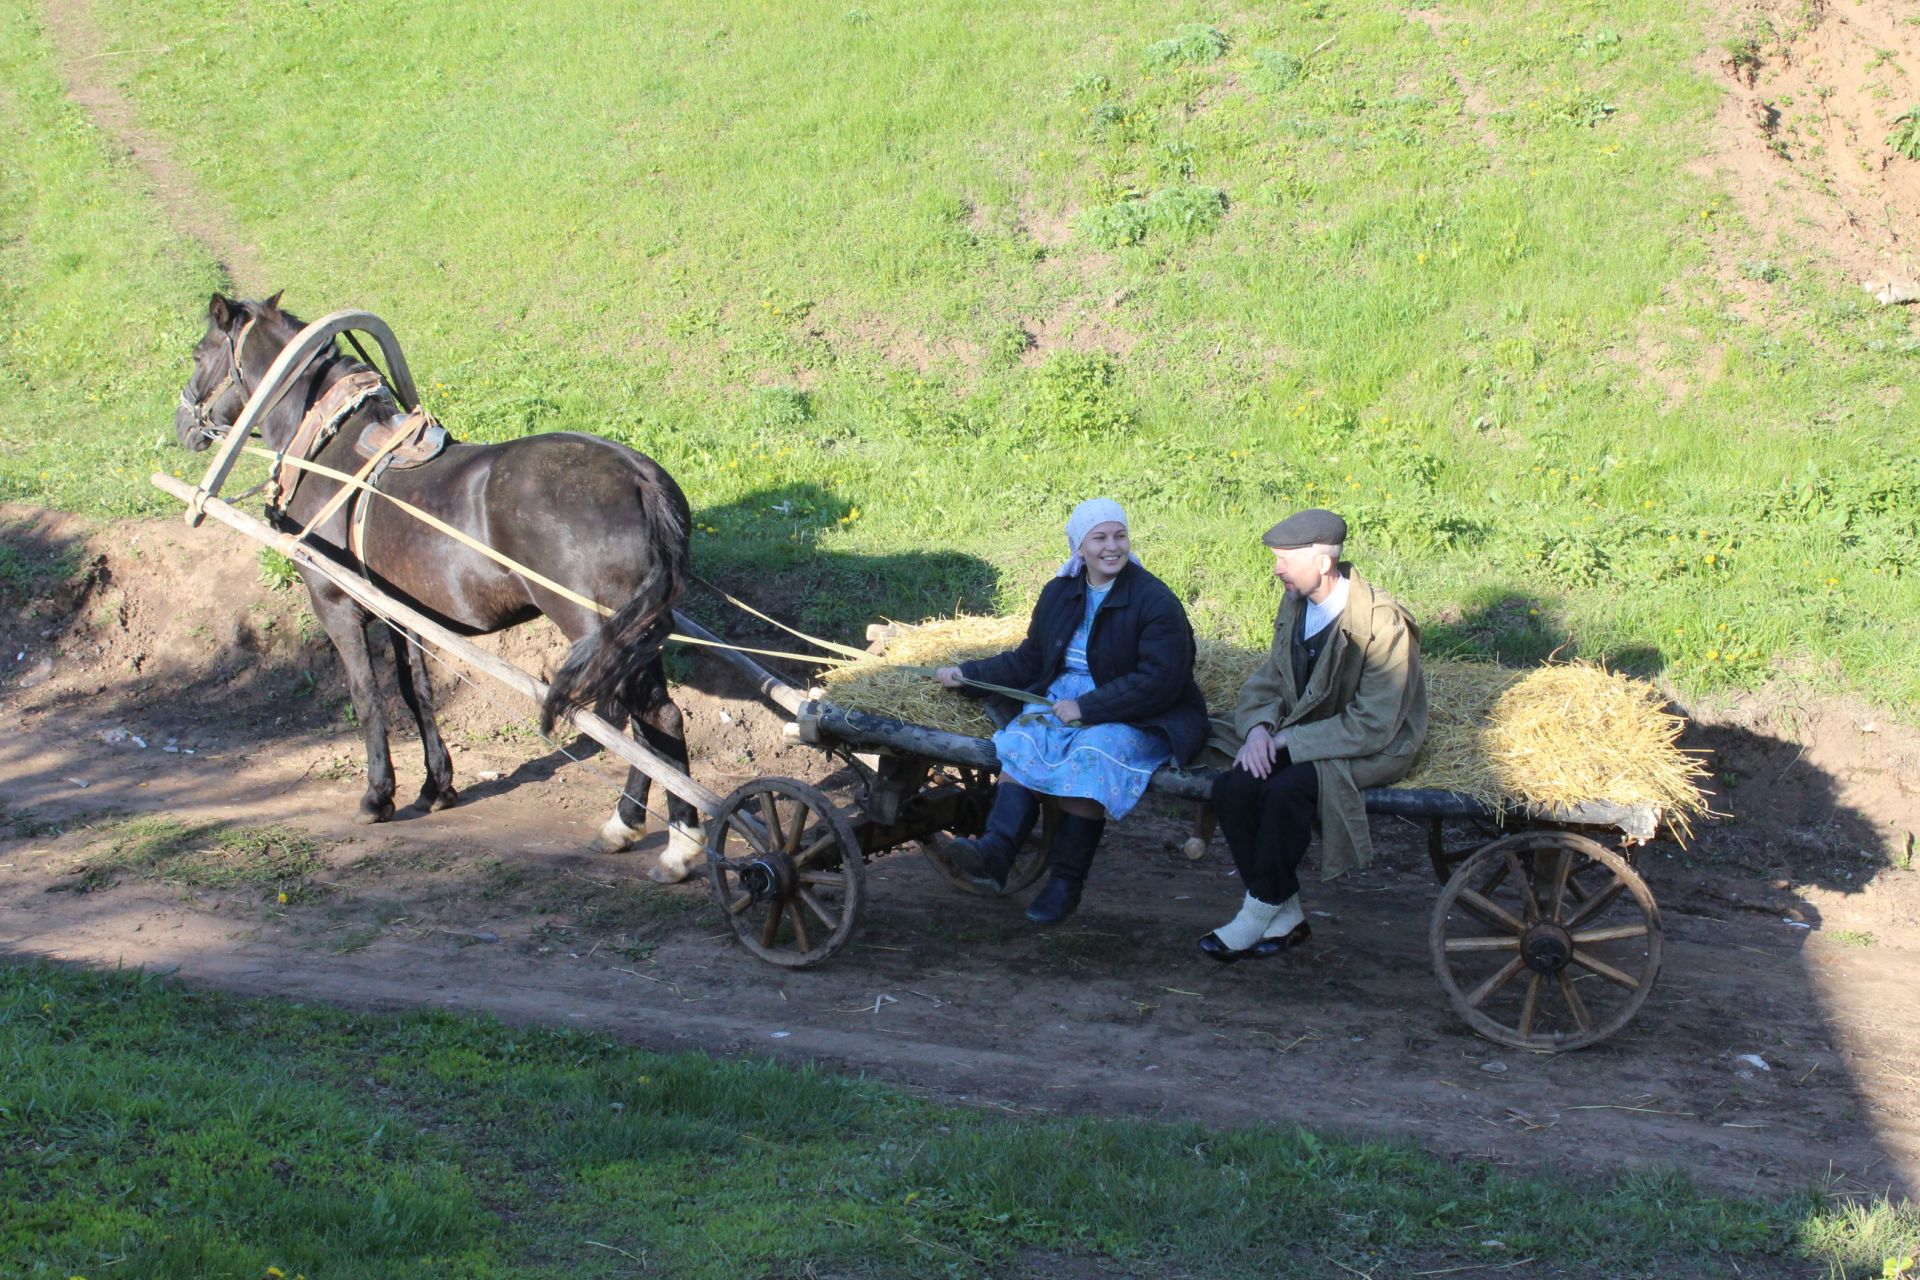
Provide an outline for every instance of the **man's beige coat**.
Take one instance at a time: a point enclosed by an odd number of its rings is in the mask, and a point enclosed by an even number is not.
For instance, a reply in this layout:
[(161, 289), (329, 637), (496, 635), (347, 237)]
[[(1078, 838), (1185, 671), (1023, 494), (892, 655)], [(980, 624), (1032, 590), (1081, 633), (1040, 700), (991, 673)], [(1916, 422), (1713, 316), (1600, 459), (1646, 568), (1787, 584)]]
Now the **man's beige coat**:
[(1372, 847), (1362, 791), (1405, 777), (1426, 734), (1428, 705), (1418, 654), (1419, 630), (1405, 606), (1342, 565), (1349, 582), (1347, 603), (1303, 691), (1295, 687), (1290, 641), (1306, 600), (1290, 593), (1278, 612), (1270, 654), (1244, 685), (1231, 721), (1216, 716), (1209, 745), (1232, 756), (1256, 726), (1285, 732), (1292, 761), (1317, 765), (1322, 877), (1328, 879), (1372, 861)]

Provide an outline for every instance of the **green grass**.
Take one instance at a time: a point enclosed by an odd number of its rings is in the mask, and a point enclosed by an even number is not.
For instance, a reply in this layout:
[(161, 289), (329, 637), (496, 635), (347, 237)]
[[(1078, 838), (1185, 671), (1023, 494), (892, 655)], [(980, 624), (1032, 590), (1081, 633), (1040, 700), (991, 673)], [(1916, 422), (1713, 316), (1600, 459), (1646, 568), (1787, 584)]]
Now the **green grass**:
[[(1760, 236), (1693, 167), (1720, 90), (1693, 67), (1726, 40), (1701, 3), (1603, 0), (1576, 13), (1473, 1), (1448, 8), (1438, 33), (1383, 0), (1299, 4), (1235, 18), (1114, 0), (1076, 5), (660, 6), (609, 19), (600, 5), (252, 5), (106, 0), (89, 7), (117, 55), (96, 60), (247, 239), (303, 314), (362, 304), (395, 324), (431, 406), (462, 436), (492, 440), (563, 427), (594, 429), (655, 454), (680, 478), (698, 509), (697, 564), (737, 586), (774, 573), (801, 622), (847, 638), (875, 616), (1024, 606), (1056, 557), (1071, 503), (1104, 490), (1129, 505), (1142, 557), (1186, 595), (1203, 630), (1259, 639), (1276, 604), (1257, 534), (1290, 505), (1328, 503), (1350, 515), (1357, 563), (1417, 606), (1432, 647), (1534, 661), (1557, 649), (1667, 674), (1692, 693), (1789, 674), (1813, 688), (1850, 687), (1907, 714), (1920, 709), (1920, 471), (1909, 392), (1920, 356), (1911, 319), (1819, 269), (1806, 244)], [(214, 274), (205, 254), (171, 236), (129, 166), (65, 102), (27, 0), (0, 0), (1, 118), (11, 138), (0, 197), (0, 496), (106, 514), (165, 510), (141, 478), (151, 465), (198, 472), (166, 439), (172, 398)]]
[(105, 888), (125, 875), (183, 887), (268, 889), (279, 893), (284, 901), (297, 901), (320, 892), (308, 879), (324, 867), (316, 840), (305, 834), (287, 827), (259, 828), (220, 821), (189, 823), (171, 817), (157, 816), (116, 820), (94, 828), (87, 852), (68, 869), (77, 879), (71, 887), (82, 892)]
[(1529, 1258), (1580, 1274), (1718, 1275), (1766, 1254), (1867, 1276), (1920, 1232), (1912, 1210), (1801, 1199), (1775, 1203), (1703, 1197), (1675, 1174), (1637, 1173), (1599, 1184), (1515, 1177), (1481, 1165), (1444, 1163), (1400, 1146), (1327, 1140), (1295, 1129), (1218, 1133), (1188, 1125), (1002, 1117), (945, 1108), (819, 1071), (641, 1053), (599, 1038), (430, 1014), (385, 1017), (193, 994), (151, 976), (0, 967), (0, 1153), (0, 1276), (137, 1275), (149, 1280), (214, 1276), (410, 1277), (853, 1275), (866, 1277), (1005, 1274), (1014, 1257), (1114, 1259), (1130, 1274), (1333, 1275)]

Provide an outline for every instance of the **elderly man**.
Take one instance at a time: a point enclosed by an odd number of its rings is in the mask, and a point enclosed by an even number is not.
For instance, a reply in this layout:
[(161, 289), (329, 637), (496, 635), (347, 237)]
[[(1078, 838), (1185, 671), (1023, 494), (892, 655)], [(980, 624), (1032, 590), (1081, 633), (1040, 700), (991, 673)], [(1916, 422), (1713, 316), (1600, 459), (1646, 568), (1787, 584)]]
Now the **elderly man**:
[(1286, 587), (1269, 656), (1243, 687), (1230, 724), (1216, 720), (1212, 745), (1234, 755), (1234, 765), (1217, 778), (1211, 800), (1247, 892), (1238, 916), (1199, 940), (1201, 952), (1221, 963), (1278, 954), (1311, 936), (1300, 905), (1297, 870), (1318, 822), (1322, 835), (1321, 871), (1324, 879), (1371, 861), (1372, 852), (1362, 790), (1404, 777), (1427, 731), (1427, 698), (1418, 658), (1419, 631), (1406, 607), (1356, 574), (1341, 558), (1347, 531), (1344, 519), (1328, 510), (1298, 511), (1269, 530), (1262, 540), (1274, 553), (1274, 574)]

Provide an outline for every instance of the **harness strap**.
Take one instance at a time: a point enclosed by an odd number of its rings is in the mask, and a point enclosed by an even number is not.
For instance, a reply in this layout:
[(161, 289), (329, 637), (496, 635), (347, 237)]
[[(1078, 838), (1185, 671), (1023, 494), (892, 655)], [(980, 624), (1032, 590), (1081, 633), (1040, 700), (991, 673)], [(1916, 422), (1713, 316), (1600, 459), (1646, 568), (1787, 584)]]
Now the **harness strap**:
[(367, 473), (380, 465), (380, 461), (399, 447), (404, 434), (400, 434), (391, 439), (356, 472), (351, 483), (341, 485), (300, 532), (297, 540), (305, 543), (307, 535), (327, 522), (327, 518), (337, 511), (351, 499), (359, 497), (362, 484), (367, 479)]
[(344, 421), (371, 399), (388, 394), (381, 376), (376, 371), (364, 370), (346, 375), (331, 385), (307, 412), (287, 446), (280, 453), (274, 475), (274, 491), (269, 500), (269, 507), (284, 510), (291, 502), (302, 472), (290, 459), (308, 460), (323, 447)]

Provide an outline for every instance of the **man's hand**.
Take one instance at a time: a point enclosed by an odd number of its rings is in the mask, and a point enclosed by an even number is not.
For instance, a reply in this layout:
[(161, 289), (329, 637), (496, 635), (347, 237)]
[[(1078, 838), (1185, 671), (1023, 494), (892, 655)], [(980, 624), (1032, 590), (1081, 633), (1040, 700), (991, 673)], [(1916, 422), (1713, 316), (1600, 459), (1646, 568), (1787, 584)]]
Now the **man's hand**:
[(1080, 708), (1076, 699), (1063, 699), (1054, 704), (1052, 710), (1062, 723), (1070, 726), (1078, 723), (1080, 719)]
[(1285, 733), (1273, 734), (1264, 725), (1253, 728), (1235, 759), (1235, 764), (1258, 779), (1267, 779), (1279, 752), (1285, 745)]
[(936, 682), (949, 689), (959, 689), (963, 683), (963, 676), (959, 666), (945, 666), (937, 669), (932, 676)]

